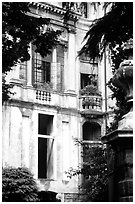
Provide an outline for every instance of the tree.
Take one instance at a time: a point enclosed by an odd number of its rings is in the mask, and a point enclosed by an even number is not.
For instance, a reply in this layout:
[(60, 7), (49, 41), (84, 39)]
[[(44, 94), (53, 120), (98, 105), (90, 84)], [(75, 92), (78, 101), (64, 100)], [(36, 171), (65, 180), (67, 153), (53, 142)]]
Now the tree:
[(6, 167), (2, 169), (2, 201), (5, 202), (29, 202), (33, 201), (34, 202), (39, 201), (38, 196), (38, 191), (37, 187), (36, 182), (33, 177), (33, 176), (27, 168), (23, 168), (19, 167), (19, 168)]
[(133, 2), (115, 2), (111, 3), (112, 2), (108, 3), (104, 3), (104, 9), (106, 10), (107, 7), (111, 4), (111, 8), (109, 12), (105, 13), (105, 15), (101, 18), (95, 20), (90, 27), (89, 31), (88, 31), (83, 39), (87, 41), (80, 51), (79, 56), (83, 53), (88, 54), (91, 59), (95, 59), (96, 57), (101, 58), (103, 53), (104, 53), (106, 47), (109, 46), (111, 49), (116, 47), (116, 45), (120, 45), (124, 42), (128, 42), (126, 41), (133, 37)]
[[(50, 27), (50, 19), (46, 18), (39, 18), (33, 17), (30, 11), (30, 4), (27, 2), (3, 2), (2, 5), (2, 72), (4, 77), (12, 68), (14, 66), (18, 63), (26, 61), (30, 59), (29, 51), (29, 45), (31, 41), (35, 46), (36, 44), (36, 52), (39, 52), (43, 57), (51, 53), (51, 49), (58, 44), (58, 37), (61, 33), (60, 29), (55, 31)], [(3, 76), (2, 85), (2, 100), (4, 101), (8, 99), (9, 98), (8, 94), (10, 93), (10, 85), (6, 84), (6, 83)]]

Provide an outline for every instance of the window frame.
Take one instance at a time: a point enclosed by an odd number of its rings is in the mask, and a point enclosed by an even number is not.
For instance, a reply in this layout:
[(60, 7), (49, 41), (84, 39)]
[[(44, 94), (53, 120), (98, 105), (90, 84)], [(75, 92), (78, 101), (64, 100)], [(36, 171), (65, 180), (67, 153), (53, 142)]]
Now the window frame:
[[(44, 57), (43, 57), (37, 52), (35, 52), (36, 48), (36, 46), (32, 45), (32, 73), (33, 79), (32, 84), (35, 86), (41, 86), (41, 87), (45, 85), (46, 84), (50, 84), (51, 80), (51, 72), (52, 56), (52, 52), (51, 54)], [(49, 74), (49, 78), (48, 76)]]
[[(96, 87), (98, 87), (98, 75), (96, 74), (91, 74), (87, 73), (89, 74), (85, 73), (80, 73), (80, 88), (82, 89), (87, 86), (89, 85), (93, 85)], [(93, 83), (91, 79), (90, 80), (90, 77), (94, 77), (95, 83), (96, 83), (95, 86)], [(86, 78), (88, 78), (89, 78), (89, 82), (88, 79), (87, 80), (86, 82)]]
[[(19, 80), (20, 80), (26, 83), (27, 81), (27, 70), (28, 66), (27, 61), (23, 61), (25, 62), (20, 62), (19, 67)], [(21, 78), (21, 74), (22, 76), (25, 78)], [(21, 72), (21, 70), (22, 70), (22, 71)]]
[[(52, 140), (51, 142), (49, 141), (51, 145), (53, 142), (53, 146), (52, 148), (49, 152), (50, 155), (50, 151), (52, 151), (51, 154), (53, 155), (52, 162), (51, 160), (53, 167), (53, 173), (51, 178), (49, 177), (48, 176), (48, 172), (49, 172), (47, 164), (47, 157), (46, 158), (46, 165), (45, 163), (46, 169), (46, 177), (43, 177), (43, 178), (39, 176), (39, 143), (38, 144), (38, 154), (37, 169), (37, 178), (40, 180), (44, 179), (45, 180), (54, 180), (54, 175), (55, 177), (54, 172), (55, 174), (54, 170), (55, 172), (54, 163), (54, 152), (55, 146), (54, 148), (55, 139), (55, 135), (51, 134), (51, 131), (49, 136), (49, 133), (48, 135), (46, 134), (39, 134), (39, 128), (38, 130), (37, 141), (39, 142), (39, 138)], [(41, 115), (39, 114), (44, 115), (48, 117), (52, 117), (52, 128), (53, 126), (54, 115), (44, 114), (42, 113), (38, 113), (38, 129), (39, 127), (39, 115)], [(47, 155), (48, 157), (48, 148), (47, 150)]]
[[(43, 59), (33, 58), (33, 64), (32, 62), (33, 72), (33, 76), (34, 74), (33, 78), (34, 84), (44, 85), (46, 83), (50, 83), (51, 81), (51, 62), (45, 61), (45, 59), (41, 58)], [(39, 65), (39, 69), (38, 67)]]

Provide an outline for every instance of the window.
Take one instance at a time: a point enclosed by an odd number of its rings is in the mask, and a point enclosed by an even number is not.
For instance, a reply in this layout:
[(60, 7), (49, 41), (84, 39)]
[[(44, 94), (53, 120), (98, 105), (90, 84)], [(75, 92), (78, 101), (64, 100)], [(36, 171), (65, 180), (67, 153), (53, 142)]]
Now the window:
[(46, 81), (46, 83), (50, 83), (50, 73), (51, 63), (46, 61), (41, 60), (37, 58), (36, 57), (33, 61), (34, 73), (34, 81), (36, 84), (40, 84), (41, 85), (45, 83)]
[(43, 179), (52, 179), (53, 177), (53, 151), (54, 137), (52, 136), (53, 122), (53, 116), (51, 115), (39, 114), (38, 117), (38, 178)]
[(81, 73), (81, 88), (82, 90), (85, 86), (90, 85), (92, 85), (97, 86), (97, 75), (95, 74), (87, 74)]
[(83, 141), (87, 142), (90, 141), (99, 141), (100, 139), (101, 133), (101, 129), (100, 125), (99, 125), (96, 123), (85, 122), (83, 126)]
[(79, 59), (80, 59), (80, 87), (81, 89), (88, 85), (91, 85), (98, 86), (97, 82), (98, 80), (98, 62), (96, 61), (94, 62), (90, 61), (90, 59), (89, 55), (83, 54), (82, 54)]
[(35, 48), (36, 47), (32, 46), (32, 59), (33, 77), (33, 85), (40, 88), (40, 87), (45, 88), (47, 87), (57, 91), (62, 91), (63, 89), (63, 82), (64, 64), (64, 46), (62, 45), (58, 45), (55, 50), (53, 50), (51, 54), (43, 58), (40, 54), (35, 52)]
[(21, 62), (20, 65), (19, 78), (20, 79), (26, 81), (26, 76), (27, 66), (27, 62), (25, 61), (26, 62)]
[(35, 50), (34, 46), (32, 46), (32, 59), (33, 75), (33, 83), (37, 85), (41, 85), (41, 86), (45, 84), (46, 83), (50, 83), (51, 81), (51, 55), (49, 55), (43, 58), (40, 54), (35, 52), (34, 50)]

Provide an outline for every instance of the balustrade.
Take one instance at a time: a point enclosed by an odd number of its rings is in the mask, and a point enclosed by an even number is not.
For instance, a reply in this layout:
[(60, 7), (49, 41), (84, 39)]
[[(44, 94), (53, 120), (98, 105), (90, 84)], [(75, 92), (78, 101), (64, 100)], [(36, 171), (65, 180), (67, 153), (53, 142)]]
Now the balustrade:
[(45, 101), (51, 101), (51, 93), (46, 91), (40, 90), (36, 90), (36, 98), (37, 102), (42, 103), (46, 102), (45, 103), (47, 102)]
[(81, 109), (86, 110), (92, 110), (90, 109), (95, 110), (101, 111), (102, 109), (102, 97), (100, 96), (95, 96), (91, 95), (87, 96), (89, 95), (83, 95), (85, 96), (81, 96)]

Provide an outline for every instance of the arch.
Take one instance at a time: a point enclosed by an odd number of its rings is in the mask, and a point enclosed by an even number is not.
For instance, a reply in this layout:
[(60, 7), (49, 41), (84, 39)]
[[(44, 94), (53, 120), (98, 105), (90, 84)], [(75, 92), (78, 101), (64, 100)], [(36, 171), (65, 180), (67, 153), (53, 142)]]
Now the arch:
[(102, 127), (103, 121), (102, 119), (94, 119), (86, 118), (82, 118), (81, 122), (82, 126), (85, 122), (93, 123), (97, 123), (100, 127), (101, 125)]
[(86, 141), (99, 141), (101, 136), (101, 127), (98, 123), (86, 121), (83, 125), (82, 130), (83, 136), (83, 140)]

